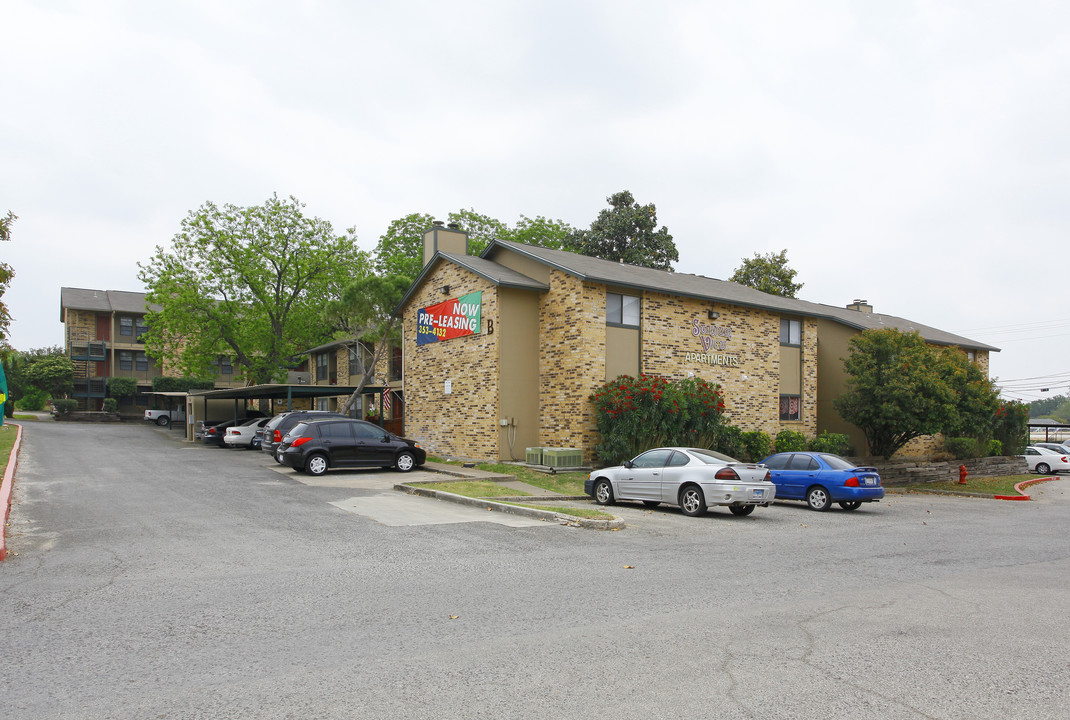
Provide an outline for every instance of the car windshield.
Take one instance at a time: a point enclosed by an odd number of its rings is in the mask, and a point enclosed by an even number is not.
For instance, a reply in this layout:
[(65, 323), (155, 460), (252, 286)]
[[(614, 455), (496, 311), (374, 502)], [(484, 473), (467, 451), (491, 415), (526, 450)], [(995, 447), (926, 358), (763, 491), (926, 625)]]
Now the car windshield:
[(739, 461), (731, 457), (715, 451), (704, 449), (689, 449), (690, 453), (705, 464), (720, 465), (727, 463), (735, 463)]
[(830, 454), (821, 454), (819, 457), (833, 469), (840, 470), (848, 470), (856, 467), (856, 465), (841, 457)]

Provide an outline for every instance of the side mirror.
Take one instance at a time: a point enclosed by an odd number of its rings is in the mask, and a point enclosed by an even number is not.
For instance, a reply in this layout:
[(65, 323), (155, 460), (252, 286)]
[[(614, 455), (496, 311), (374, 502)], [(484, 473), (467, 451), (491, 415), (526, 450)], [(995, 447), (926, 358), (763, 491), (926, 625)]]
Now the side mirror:
[(624, 462), (624, 467), (628, 469), (632, 469), (634, 467), (634, 463), (630, 460)]

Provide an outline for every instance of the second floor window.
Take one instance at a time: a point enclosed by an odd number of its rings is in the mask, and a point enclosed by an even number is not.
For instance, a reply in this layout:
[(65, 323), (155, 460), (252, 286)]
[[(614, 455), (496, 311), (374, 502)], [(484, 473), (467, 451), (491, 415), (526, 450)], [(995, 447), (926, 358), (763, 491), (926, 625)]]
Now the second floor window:
[(636, 296), (626, 295), (615, 293), (607, 293), (606, 297), (607, 307), (606, 324), (630, 327), (640, 327), (640, 298)]
[(229, 375), (233, 374), (233, 368), (231, 359), (225, 356), (220, 358), (220, 374)]
[(327, 380), (329, 375), (329, 355), (326, 353), (318, 353), (316, 356), (316, 377), (317, 381)]
[(148, 331), (148, 327), (143, 316), (134, 319), (135, 338), (140, 339)]
[(131, 316), (120, 316), (119, 321), (119, 332), (120, 336), (134, 336), (134, 318)]
[(403, 366), (403, 355), (402, 348), (398, 347), (393, 347), (391, 350), (390, 373), (390, 380), (399, 380), (402, 378)]
[(801, 346), (801, 321), (796, 319), (782, 318), (780, 322), (780, 344), (790, 346)]

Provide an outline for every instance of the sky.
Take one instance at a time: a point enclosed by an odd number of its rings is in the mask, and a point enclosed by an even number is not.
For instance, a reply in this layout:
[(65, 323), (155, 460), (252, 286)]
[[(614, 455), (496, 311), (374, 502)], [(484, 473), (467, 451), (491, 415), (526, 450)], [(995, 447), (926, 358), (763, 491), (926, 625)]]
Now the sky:
[(1060, 242), (1070, 236), (1070, 6), (1053, 0), (735, 2), (539, 1), (384, 2), (295, 0), (49, 1), (0, 0), (0, 212), (19, 215), (0, 255), (17, 273), (3, 298), (14, 317), (8, 343), (20, 350), (63, 344), (60, 287), (143, 291), (137, 268), (178, 232), (182, 219), (206, 202), (258, 206), (274, 194), (299, 198), (306, 214), (328, 220), (339, 234), (355, 227), (359, 245), (370, 252), (393, 220), (418, 211), (440, 217), (465, 207), (509, 223), (539, 215), (587, 228), (612, 194), (628, 189), (641, 204), (653, 203), (680, 251), (676, 270), (727, 280), (745, 258), (785, 249), (803, 299), (840, 307), (865, 298), (875, 309), (996, 346), (990, 370), (1007, 397), (1029, 400), (1070, 392), (1070, 313), (1061, 299)]

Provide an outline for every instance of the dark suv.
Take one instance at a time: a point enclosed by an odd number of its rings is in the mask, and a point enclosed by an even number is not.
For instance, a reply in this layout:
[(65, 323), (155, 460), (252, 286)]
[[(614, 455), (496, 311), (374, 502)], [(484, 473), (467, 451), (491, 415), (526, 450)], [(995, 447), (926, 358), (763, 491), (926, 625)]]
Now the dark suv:
[(299, 410), (281, 413), (272, 418), (264, 428), (261, 443), (261, 450), (270, 454), (278, 462), (282, 462), (275, 452), (285, 435), (298, 423), (308, 420), (334, 418), (348, 418), (348, 416), (332, 411)]
[(398, 437), (369, 422), (347, 418), (310, 420), (299, 422), (285, 435), (277, 455), (283, 464), (316, 476), (321, 475), (330, 467), (393, 467), (403, 473), (425, 463), (427, 453), (414, 441)]

